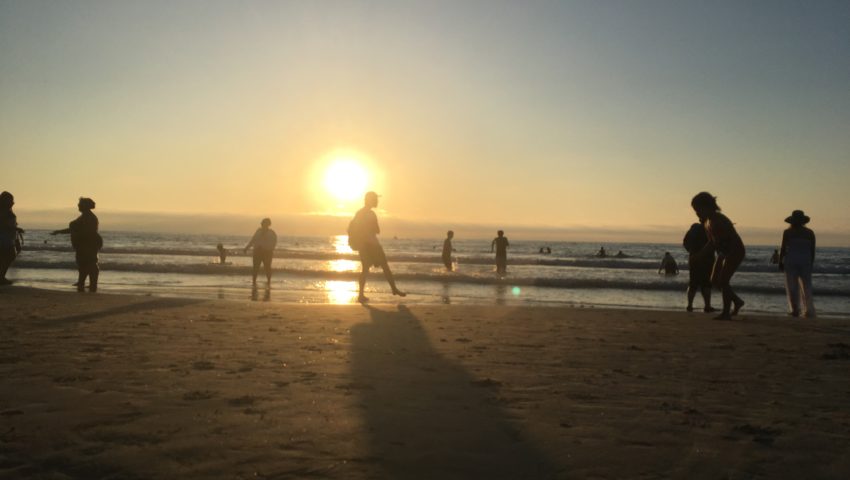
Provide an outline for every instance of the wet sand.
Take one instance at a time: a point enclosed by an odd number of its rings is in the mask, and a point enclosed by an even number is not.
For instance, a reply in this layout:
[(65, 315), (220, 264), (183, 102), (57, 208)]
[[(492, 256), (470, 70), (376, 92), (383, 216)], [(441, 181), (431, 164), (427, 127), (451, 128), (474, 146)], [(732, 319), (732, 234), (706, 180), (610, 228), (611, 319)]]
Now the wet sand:
[(0, 478), (323, 478), (346, 479), (375, 478), (835, 478), (850, 478), (850, 320), (807, 320), (746, 315), (736, 321), (714, 321), (700, 313), (533, 307), (376, 305), (371, 307), (295, 305), (55, 292), (13, 287), (0, 290)]

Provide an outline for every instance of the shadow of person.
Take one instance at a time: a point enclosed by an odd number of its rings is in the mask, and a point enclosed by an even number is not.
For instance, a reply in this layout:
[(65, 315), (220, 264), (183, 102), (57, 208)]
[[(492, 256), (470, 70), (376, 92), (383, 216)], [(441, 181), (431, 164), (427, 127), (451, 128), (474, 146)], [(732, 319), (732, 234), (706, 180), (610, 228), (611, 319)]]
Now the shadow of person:
[(385, 478), (423, 479), (470, 478), (494, 479), (553, 478), (555, 469), (542, 453), (524, 438), (520, 430), (495, 403), (494, 381), (473, 378), (461, 365), (443, 358), (433, 347), (419, 320), (405, 306), (399, 306), (397, 311), (387, 311), (368, 306), (372, 322), (352, 327), (352, 387), (360, 394), (366, 432), (369, 438), (370, 456), (385, 472)]

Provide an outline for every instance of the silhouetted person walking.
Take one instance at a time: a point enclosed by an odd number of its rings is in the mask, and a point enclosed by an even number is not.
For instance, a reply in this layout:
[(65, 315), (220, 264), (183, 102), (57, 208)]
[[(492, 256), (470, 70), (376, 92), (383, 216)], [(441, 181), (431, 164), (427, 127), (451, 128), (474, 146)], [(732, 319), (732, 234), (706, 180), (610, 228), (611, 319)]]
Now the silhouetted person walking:
[(453, 249), (452, 244), (452, 240), (455, 233), (450, 229), (447, 233), (447, 238), (444, 240), (442, 252), (442, 260), (445, 266), (448, 271), (453, 271), (452, 256)]
[(0, 286), (5, 285), (10, 285), (12, 282), (5, 277), (8, 270), (20, 251), (22, 246), (19, 235), (23, 233), (22, 229), (18, 228), (16, 216), (12, 210), (14, 203), (14, 198), (12, 194), (4, 190), (0, 195)]
[[(688, 262), (689, 278), (687, 293), (687, 311), (693, 311), (693, 301), (697, 292), (701, 292), (704, 302), (704, 312), (711, 312), (716, 311), (711, 306), (711, 272), (715, 259), (714, 252), (702, 223), (693, 223), (683, 239), (683, 245), (689, 254)], [(708, 249), (700, 256), (704, 248)]]
[[(721, 290), (723, 301), (723, 311), (714, 319), (730, 319), (732, 315), (736, 315), (745, 303), (742, 299), (735, 294), (730, 284), (731, 278), (745, 257), (745, 247), (731, 220), (721, 213), (715, 197), (707, 192), (701, 192), (692, 199), (691, 205), (698, 217), (703, 220), (703, 224), (713, 249), (717, 252), (711, 276), (712, 284)], [(699, 255), (707, 255), (709, 250), (707, 245)]]
[(800, 307), (801, 300), (805, 309), (804, 314), (806, 318), (814, 318), (816, 314), (813, 300), (812, 283), (812, 274), (816, 243), (814, 231), (804, 226), (811, 220), (800, 210), (796, 210), (784, 220), (791, 225), (783, 233), (779, 261), (779, 270), (785, 272), (787, 297), (791, 316), (797, 317), (801, 314)]
[(663, 270), (666, 275), (675, 275), (679, 273), (678, 265), (675, 260), (670, 253), (671, 252), (666, 252), (662, 259), (661, 264), (658, 271), (659, 275)]
[(497, 231), (497, 237), (491, 242), (491, 252), (495, 251), (496, 269), (498, 275), (506, 275), (507, 255), (507, 249), (510, 245), (508, 239), (504, 237), (504, 233), (501, 229)]
[(89, 278), (89, 289), (92, 293), (97, 291), (99, 274), (98, 253), (104, 243), (98, 232), (99, 226), (99, 221), (92, 211), (95, 207), (95, 203), (91, 198), (80, 197), (78, 204), (78, 210), (82, 213), (78, 218), (70, 222), (69, 228), (53, 231), (50, 235), (65, 234), (70, 234), (71, 242), (75, 252), (76, 262), (78, 269), (78, 281), (76, 285), (78, 292), (84, 292), (86, 279)]
[(380, 233), (377, 216), (372, 209), (378, 207), (378, 194), (370, 191), (364, 195), (364, 207), (357, 212), (348, 227), (349, 243), (350, 247), (359, 252), (362, 268), (359, 277), (359, 289), (358, 302), (365, 303), (369, 300), (364, 294), (365, 285), (369, 271), (372, 266), (380, 266), (394, 294), (403, 297), (407, 294), (396, 287), (395, 281), (384, 251), (376, 236)]
[(270, 227), (272, 221), (268, 218), (264, 218), (261, 222), (261, 227), (257, 229), (251, 240), (244, 248), (244, 252), (253, 247), (253, 259), (252, 284), (256, 285), (257, 276), (261, 263), (264, 267), (264, 271), (267, 278), (267, 284), (270, 285), (272, 273), (272, 262), (274, 250), (277, 242), (277, 235)]

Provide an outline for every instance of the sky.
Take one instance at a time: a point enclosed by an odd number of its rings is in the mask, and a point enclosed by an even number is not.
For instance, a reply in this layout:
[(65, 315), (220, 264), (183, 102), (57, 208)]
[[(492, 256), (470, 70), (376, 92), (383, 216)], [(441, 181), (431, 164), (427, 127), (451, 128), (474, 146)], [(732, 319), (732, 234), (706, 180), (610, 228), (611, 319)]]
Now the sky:
[(327, 165), (343, 158), (362, 164), (369, 179), (363, 187), (381, 192), (381, 214), (386, 218), (443, 226), (470, 224), (569, 230), (685, 228), (694, 221), (689, 199), (700, 190), (712, 191), (726, 214), (742, 229), (781, 230), (792, 209), (806, 210), (815, 231), (828, 233), (836, 245), (850, 244), (850, 1), (817, 1), (402, 1), (80, 1), (0, 0), (0, 189), (12, 191), (22, 227), (28, 211), (64, 209), (72, 214), (79, 195), (95, 198), (99, 211), (234, 216), (351, 214), (359, 201), (341, 201), (325, 189)]

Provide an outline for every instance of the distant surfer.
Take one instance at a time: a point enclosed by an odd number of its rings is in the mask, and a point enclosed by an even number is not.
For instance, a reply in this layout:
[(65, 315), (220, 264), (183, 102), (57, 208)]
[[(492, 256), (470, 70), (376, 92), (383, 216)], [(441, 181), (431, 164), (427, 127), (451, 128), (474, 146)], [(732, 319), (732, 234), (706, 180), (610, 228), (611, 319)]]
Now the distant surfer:
[(443, 244), (442, 253), (442, 259), (443, 263), (448, 271), (450, 272), (453, 270), (452, 257), (452, 253), (454, 250), (452, 246), (452, 241), (454, 234), (453, 230), (449, 230)]
[(496, 269), (498, 275), (506, 275), (507, 255), (507, 249), (510, 245), (508, 239), (504, 236), (504, 232), (498, 229), (496, 238), (494, 238), (491, 244), (491, 252), (495, 251)]
[(596, 255), (597, 257), (602, 258), (606, 257), (607, 255), (607, 253), (603, 246), (602, 245)]
[(619, 250), (617, 254), (616, 253), (615, 258), (625, 258), (628, 256), (621, 250)]
[(274, 250), (277, 242), (277, 235), (270, 227), (272, 221), (268, 218), (264, 218), (261, 222), (261, 227), (257, 229), (251, 240), (244, 248), (244, 253), (253, 246), (253, 259), (252, 284), (256, 285), (257, 276), (261, 263), (264, 267), (264, 270), (267, 278), (267, 282), (270, 286), (272, 272), (271, 268)]
[(775, 249), (772, 255), (770, 260), (770, 264), (775, 264), (773, 265), (779, 264), (780, 258), (779, 250)]
[(363, 303), (370, 301), (364, 294), (365, 286), (369, 271), (372, 266), (377, 266), (381, 267), (394, 295), (405, 297), (406, 293), (397, 288), (393, 274), (390, 268), (384, 251), (377, 237), (380, 232), (377, 216), (372, 209), (378, 207), (378, 195), (371, 191), (364, 195), (364, 207), (359, 210), (351, 221), (348, 228), (349, 246), (359, 252), (362, 267), (359, 277), (359, 287), (358, 302)]

